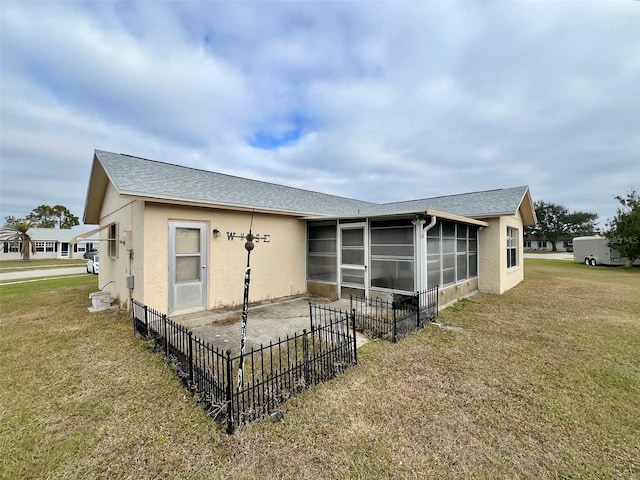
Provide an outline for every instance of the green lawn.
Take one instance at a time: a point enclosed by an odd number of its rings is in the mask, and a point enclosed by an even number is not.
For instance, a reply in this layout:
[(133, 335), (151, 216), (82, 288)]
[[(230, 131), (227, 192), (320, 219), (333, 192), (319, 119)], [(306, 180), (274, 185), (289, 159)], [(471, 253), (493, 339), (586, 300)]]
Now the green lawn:
[(181, 387), (163, 361), (134, 336), (128, 314), (111, 311), (89, 314), (89, 293), (96, 290), (95, 276), (56, 280), (56, 288), (40, 283), (0, 286), (0, 479), (94, 478), (194, 478), (408, 478), (640, 478), (640, 269), (594, 268), (571, 262), (533, 259), (526, 261), (526, 281), (502, 296), (478, 295), (441, 312), (440, 322), (458, 329), (427, 327), (395, 344), (374, 340), (359, 350), (360, 364), (329, 383), (311, 388), (283, 406), (284, 419), (277, 423), (266, 420), (227, 436)]
[(0, 273), (16, 271), (32, 270), (36, 269), (55, 268), (70, 266), (77, 266), (86, 265), (87, 260), (81, 258), (79, 259), (35, 259), (33, 257), (30, 261), (18, 260), (4, 260), (0, 261)]

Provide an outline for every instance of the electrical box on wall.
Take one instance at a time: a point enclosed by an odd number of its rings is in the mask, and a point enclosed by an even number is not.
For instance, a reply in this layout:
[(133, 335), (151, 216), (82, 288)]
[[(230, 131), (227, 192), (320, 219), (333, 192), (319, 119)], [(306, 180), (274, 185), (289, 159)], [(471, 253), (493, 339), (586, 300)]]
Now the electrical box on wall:
[(130, 275), (126, 277), (126, 288), (131, 289), (135, 288), (134, 287), (134, 276), (132, 275)]
[(125, 231), (124, 234), (124, 240), (125, 250), (131, 250), (133, 249), (132, 242), (132, 232), (130, 231)]

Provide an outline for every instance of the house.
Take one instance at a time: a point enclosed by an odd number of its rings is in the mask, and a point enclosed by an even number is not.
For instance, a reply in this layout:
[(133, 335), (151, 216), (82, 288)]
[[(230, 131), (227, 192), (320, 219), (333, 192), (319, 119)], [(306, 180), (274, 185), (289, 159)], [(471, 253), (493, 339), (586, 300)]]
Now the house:
[(101, 242), (100, 282), (126, 305), (133, 298), (170, 315), (175, 315), (242, 303), (244, 270), (248, 259), (244, 239), (251, 228), (256, 246), (251, 255), (252, 270), (250, 296), (252, 302), (304, 293), (318, 294), (334, 298), (348, 297), (352, 293), (369, 296), (408, 294), (439, 285), (441, 306), (477, 292), (502, 293), (523, 280), (523, 227), (537, 222), (531, 197), (527, 186), (384, 204), (367, 202), (104, 151), (95, 150), (83, 217), (86, 224), (97, 224)]
[[(86, 234), (88, 230), (45, 228), (30, 228), (28, 233), (35, 244), (36, 255), (34, 259), (60, 259), (83, 258), (85, 251), (98, 247), (98, 239), (91, 237), (91, 234), (85, 236), (90, 238), (86, 238), (78, 239), (82, 234)], [(3, 240), (0, 255), (0, 259), (5, 260), (19, 260), (23, 258), (20, 253), (21, 249), (21, 242), (15, 242)]]
[[(546, 240), (538, 239), (533, 236), (529, 235), (524, 237), (524, 250), (535, 250), (552, 251), (552, 242)], [(556, 248), (558, 252), (568, 252), (572, 251), (573, 240), (573, 236), (566, 236), (556, 242)]]

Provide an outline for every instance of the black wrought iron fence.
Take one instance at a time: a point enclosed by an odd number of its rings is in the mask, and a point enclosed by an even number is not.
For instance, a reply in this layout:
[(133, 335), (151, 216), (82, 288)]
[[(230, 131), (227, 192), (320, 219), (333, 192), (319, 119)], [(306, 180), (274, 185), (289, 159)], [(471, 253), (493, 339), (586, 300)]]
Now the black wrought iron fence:
[(401, 337), (412, 331), (423, 327), (426, 323), (435, 321), (438, 311), (438, 286), (410, 295), (394, 295), (394, 300), (387, 300), (379, 298), (350, 297), (350, 309), (356, 325), (356, 329), (374, 337), (385, 339), (395, 342)]
[[(256, 420), (272, 412), (280, 405), (297, 393), (312, 385), (329, 380), (357, 362), (355, 331), (355, 324), (347, 313), (322, 307), (310, 307), (311, 329), (253, 349), (243, 356), (231, 356), (231, 350), (224, 351), (193, 335), (191, 331), (171, 320), (163, 314), (134, 300), (132, 306), (134, 330), (154, 342), (157, 348), (162, 350), (185, 385), (195, 393), (202, 404), (215, 419), (226, 423), (228, 433), (232, 433), (238, 425)], [(239, 386), (237, 374), (242, 361), (244, 365), (243, 383)]]

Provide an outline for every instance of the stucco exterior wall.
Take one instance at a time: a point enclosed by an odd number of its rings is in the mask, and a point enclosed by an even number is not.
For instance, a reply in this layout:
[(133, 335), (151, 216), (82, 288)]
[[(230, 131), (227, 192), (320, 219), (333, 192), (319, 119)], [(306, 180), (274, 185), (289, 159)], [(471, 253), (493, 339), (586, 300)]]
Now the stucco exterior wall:
[[(135, 243), (134, 225), (139, 225), (138, 218), (142, 209), (139, 201), (126, 197), (120, 196), (110, 183), (106, 190), (100, 217), (100, 227), (104, 227), (113, 223), (117, 223), (117, 255), (112, 258), (109, 254), (109, 240), (110, 228), (105, 228), (100, 231), (100, 239), (98, 248), (100, 257), (100, 266), (98, 282), (101, 289), (110, 291), (113, 298), (117, 298), (123, 303), (127, 302), (129, 297), (129, 291), (126, 286), (126, 279), (134, 270), (141, 271), (142, 262), (140, 258), (136, 259), (135, 254), (136, 250), (134, 247), (134, 258), (131, 259), (125, 243), (126, 232), (132, 232), (131, 237)], [(134, 268), (137, 264), (138, 268)]]
[(132, 275), (134, 279), (134, 289), (126, 292), (131, 298), (140, 299), (144, 298), (144, 267), (145, 263), (144, 240), (144, 224), (145, 202), (141, 200), (136, 200), (131, 206), (132, 220), (132, 224), (125, 228), (125, 232), (129, 232), (130, 244), (124, 246), (133, 250), (125, 252), (130, 258), (126, 271), (126, 275)]
[[(136, 298), (154, 308), (164, 312), (168, 312), (169, 284), (169, 221), (206, 222), (208, 235), (207, 286), (207, 309), (225, 306), (242, 304), (247, 252), (244, 247), (245, 241), (239, 235), (248, 233), (251, 217), (250, 212), (176, 206), (147, 202), (145, 206), (144, 225), (144, 273), (143, 286), (144, 300)], [(251, 255), (251, 267), (250, 302), (304, 293), (306, 289), (305, 272), (306, 238), (305, 221), (296, 218), (278, 215), (254, 214), (252, 233), (260, 236)], [(217, 237), (211, 232), (215, 229), (220, 231)], [(263, 240), (264, 235), (269, 235), (268, 241)], [(235, 238), (229, 238), (235, 232)]]
[(440, 289), (439, 292), (438, 307), (441, 309), (461, 299), (474, 294), (478, 292), (478, 278), (473, 278), (463, 282)]
[[(521, 282), (524, 278), (523, 255), (523, 227), (520, 212), (512, 216), (505, 216), (483, 220), (490, 224), (479, 232), (479, 278), (478, 287), (480, 292), (485, 293), (500, 294)], [(518, 232), (518, 243), (517, 266), (507, 269), (506, 252), (507, 244), (506, 231), (507, 227), (517, 228)]]
[(506, 269), (506, 253), (503, 256), (503, 262), (505, 262), (505, 268), (502, 273), (503, 275), (501, 281), (505, 288), (500, 293), (510, 289), (519, 283), (524, 279), (523, 248), (523, 225), (522, 218), (519, 212), (516, 212), (516, 215), (502, 217), (503, 228), (504, 232), (505, 252), (506, 252), (506, 228), (510, 227), (518, 229), (517, 250), (517, 266)]
[(315, 295), (327, 298), (333, 300), (338, 300), (338, 288), (337, 284), (331, 284), (311, 281), (307, 281), (307, 292), (312, 295)]
[(500, 241), (504, 241), (504, 248), (506, 248), (506, 240), (503, 239), (504, 235), (502, 234), (500, 218), (493, 218), (489, 219), (484, 219), (489, 225), (481, 229), (478, 234), (479, 250), (479, 265), (478, 288), (481, 293), (501, 293), (500, 278), (500, 271), (506, 267), (503, 253), (503, 247)]

